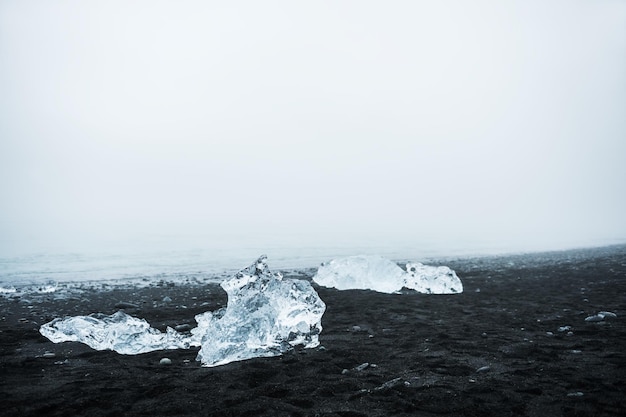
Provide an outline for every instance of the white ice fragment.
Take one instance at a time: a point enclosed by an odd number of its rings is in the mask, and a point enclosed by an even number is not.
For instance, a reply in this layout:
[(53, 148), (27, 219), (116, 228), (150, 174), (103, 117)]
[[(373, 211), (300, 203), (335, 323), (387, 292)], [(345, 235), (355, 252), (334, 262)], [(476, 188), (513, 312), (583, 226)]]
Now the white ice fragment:
[(228, 304), (226, 308), (214, 313), (206, 313), (196, 316), (198, 327), (191, 332), (194, 337), (201, 335), (201, 349), (197, 356), (204, 366), (214, 366), (255, 357), (262, 357), (279, 355), (297, 345), (302, 345), (306, 348), (312, 348), (319, 345), (318, 336), (322, 329), (321, 319), (326, 307), (308, 281), (293, 279), (283, 279), (281, 274), (272, 274), (266, 263), (266, 256), (261, 256), (256, 263), (241, 271), (232, 279), (221, 284), (228, 295)]
[(16, 288), (12, 286), (10, 287), (4, 287), (0, 286), (0, 294), (12, 294), (17, 292)]
[(57, 283), (51, 281), (43, 285), (39, 286), (35, 288), (34, 292), (38, 293), (43, 294), (53, 293), (57, 291), (58, 286)]
[(451, 294), (463, 292), (463, 284), (453, 270), (445, 266), (436, 267), (424, 265), (420, 263), (407, 263), (405, 271), (396, 264), (389, 260), (379, 256), (358, 255), (336, 259), (321, 265), (313, 279), (317, 284), (342, 290), (353, 289), (368, 289), (380, 292), (391, 293), (399, 292), (403, 288), (413, 289), (421, 293), (434, 294)]
[(407, 263), (406, 267), (407, 273), (405, 280), (404, 287), (415, 290), (421, 293), (434, 294), (454, 294), (463, 292), (463, 286), (461, 281), (453, 270), (446, 266), (429, 266), (418, 263)]
[(613, 313), (614, 312), (605, 311), (601, 311), (597, 314), (603, 316), (606, 318), (617, 318), (617, 314)]
[(165, 334), (153, 328), (144, 320), (132, 317), (121, 310), (109, 316), (97, 313), (86, 316), (69, 317), (62, 319), (58, 318), (41, 326), (40, 333), (55, 343), (70, 341), (75, 341), (83, 343), (96, 350), (113, 350), (121, 354), (126, 354), (130, 355), (166, 349), (189, 348), (190, 342), (187, 338), (168, 327)]

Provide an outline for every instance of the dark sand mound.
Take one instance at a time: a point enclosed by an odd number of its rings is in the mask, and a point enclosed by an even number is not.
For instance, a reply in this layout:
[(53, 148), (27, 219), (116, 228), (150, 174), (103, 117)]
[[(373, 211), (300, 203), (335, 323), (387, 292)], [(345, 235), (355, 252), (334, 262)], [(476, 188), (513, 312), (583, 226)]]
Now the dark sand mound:
[[(146, 319), (156, 328), (194, 323), (193, 315), (225, 305), (226, 297), (218, 286), (158, 286), (141, 289), (81, 293), (68, 300), (54, 300), (51, 295), (36, 295), (25, 300), (0, 298), (0, 416), (83, 415), (106, 416), (154, 415), (233, 416), (386, 416), (390, 415), (545, 416), (618, 416), (626, 409), (626, 246), (532, 255), (446, 261), (462, 278), (466, 291), (461, 295), (383, 294), (369, 291), (317, 289), (327, 306), (320, 340), (323, 347), (310, 350), (296, 350), (281, 357), (257, 359), (204, 369), (195, 360), (197, 349), (156, 352), (134, 356), (95, 351), (79, 343), (53, 344), (38, 333), (39, 325), (58, 316), (114, 312), (119, 301), (138, 305), (125, 312)], [(584, 318), (605, 309), (618, 315), (600, 322), (586, 322)], [(162, 357), (171, 358), (172, 365), (159, 365)]]

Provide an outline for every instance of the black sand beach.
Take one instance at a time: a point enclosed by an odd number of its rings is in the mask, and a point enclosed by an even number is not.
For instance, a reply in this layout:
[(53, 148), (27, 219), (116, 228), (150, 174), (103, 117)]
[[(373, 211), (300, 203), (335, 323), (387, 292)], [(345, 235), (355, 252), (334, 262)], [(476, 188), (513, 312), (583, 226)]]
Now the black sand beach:
[[(138, 289), (87, 291), (67, 300), (54, 300), (53, 295), (37, 295), (16, 299), (0, 296), (0, 416), (181, 416), (339, 416), (344, 417), (406, 415), (433, 416), (617, 416), (626, 413), (626, 246), (526, 255), (442, 261), (456, 271), (466, 287), (463, 295), (383, 294), (370, 291), (341, 291), (315, 287), (327, 305), (319, 349), (295, 350), (281, 357), (256, 359), (204, 369), (195, 359), (197, 349), (156, 352), (127, 357), (110, 351), (99, 352), (79, 343), (53, 344), (37, 332), (40, 325), (59, 316), (116, 312), (119, 301), (138, 305), (124, 311), (145, 319), (159, 329), (184, 324), (194, 325), (193, 315), (226, 305), (226, 294), (216, 285), (195, 286), (167, 284)], [(584, 319), (601, 311), (615, 312), (617, 317), (589, 323)], [(158, 364), (164, 356), (172, 360), (170, 365)]]

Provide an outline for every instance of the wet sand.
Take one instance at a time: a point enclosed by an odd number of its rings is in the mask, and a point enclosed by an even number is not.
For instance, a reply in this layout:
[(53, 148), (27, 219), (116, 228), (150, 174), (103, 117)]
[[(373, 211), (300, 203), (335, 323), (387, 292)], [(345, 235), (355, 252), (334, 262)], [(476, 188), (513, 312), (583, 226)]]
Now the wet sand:
[[(344, 417), (406, 415), (433, 416), (619, 416), (626, 411), (626, 245), (595, 249), (514, 256), (442, 261), (457, 271), (465, 286), (463, 295), (383, 294), (370, 291), (316, 288), (328, 307), (322, 322), (321, 346), (314, 349), (297, 349), (280, 357), (255, 359), (212, 368), (201, 367), (195, 358), (198, 349), (156, 352), (129, 357), (108, 351), (99, 352), (79, 343), (53, 344), (37, 332), (40, 325), (57, 317), (116, 312), (119, 301), (137, 305), (124, 311), (147, 320), (156, 328), (194, 323), (193, 315), (226, 305), (226, 295), (217, 285), (178, 285), (165, 283), (141, 289), (90, 290), (56, 301), (53, 293), (18, 298), (0, 297), (0, 416), (178, 416), (339, 416)], [(613, 311), (618, 317), (588, 323), (584, 318), (602, 311)], [(171, 366), (158, 364), (164, 356), (172, 360)]]

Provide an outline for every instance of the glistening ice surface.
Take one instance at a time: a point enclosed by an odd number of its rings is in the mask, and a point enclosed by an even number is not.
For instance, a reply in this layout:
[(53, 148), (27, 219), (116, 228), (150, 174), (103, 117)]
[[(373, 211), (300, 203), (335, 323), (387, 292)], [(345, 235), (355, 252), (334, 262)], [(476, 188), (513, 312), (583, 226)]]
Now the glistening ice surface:
[(235, 277), (220, 284), (228, 294), (228, 304), (226, 308), (197, 315), (198, 328), (192, 329), (191, 335), (183, 335), (168, 327), (165, 334), (153, 328), (144, 320), (132, 317), (120, 311), (110, 316), (95, 314), (54, 320), (42, 326), (39, 332), (53, 342), (76, 341), (84, 343), (97, 350), (112, 350), (124, 354), (138, 354), (156, 350), (184, 348), (201, 345), (197, 358), (205, 366), (215, 366), (249, 358), (279, 355), (297, 345), (311, 348), (319, 345), (318, 336), (322, 329), (321, 320), (326, 306), (308, 281), (283, 279), (282, 275), (272, 273), (267, 266), (266, 257), (262, 256), (251, 266), (237, 273)]
[(461, 281), (453, 270), (444, 266), (437, 267), (424, 265), (420, 263), (407, 263), (405, 272), (398, 265), (389, 260), (379, 256), (371, 256), (359, 255), (335, 259), (327, 263), (321, 265), (313, 279), (317, 284), (342, 290), (351, 289), (367, 289), (387, 293), (397, 292), (404, 288), (413, 289), (421, 293), (434, 294), (453, 294), (463, 292), (463, 286)]
[(201, 335), (201, 349), (197, 358), (206, 366), (213, 366), (255, 357), (279, 355), (297, 345), (303, 345), (308, 348), (319, 346), (318, 336), (322, 329), (321, 322), (326, 306), (308, 281), (289, 279), (283, 279), (281, 275), (271, 273), (266, 262), (266, 257), (262, 256), (256, 263), (238, 273), (233, 279), (223, 282), (222, 286), (228, 295), (228, 307), (215, 313), (210, 312), (195, 316), (199, 326), (191, 332), (195, 335)]

